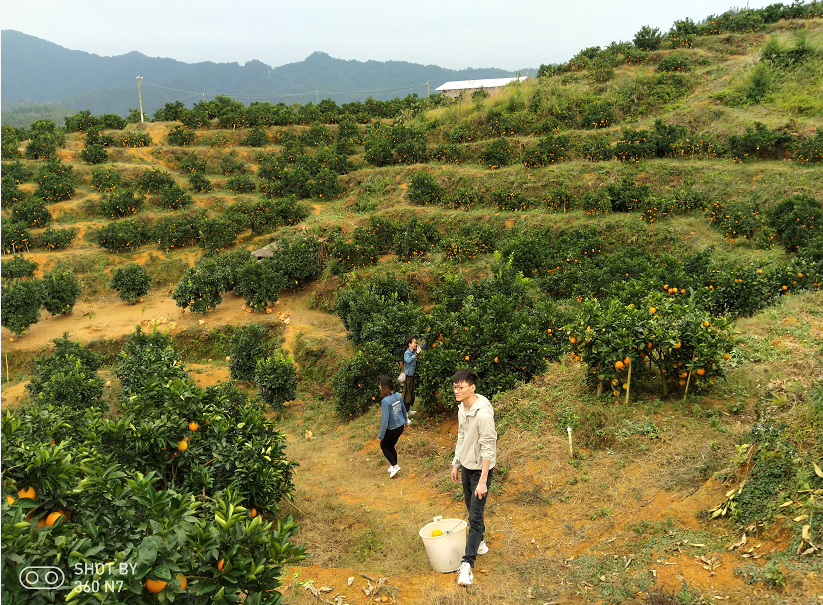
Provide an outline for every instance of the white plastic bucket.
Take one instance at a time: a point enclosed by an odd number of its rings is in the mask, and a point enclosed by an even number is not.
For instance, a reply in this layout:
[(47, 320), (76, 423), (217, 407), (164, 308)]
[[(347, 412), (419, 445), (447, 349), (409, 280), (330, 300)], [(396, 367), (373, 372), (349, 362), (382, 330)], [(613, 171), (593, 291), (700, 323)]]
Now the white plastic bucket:
[[(442, 519), (442, 517), (435, 517), (433, 522), (426, 525), (418, 532), (422, 539), (431, 565), (434, 570), (441, 573), (450, 573), (456, 571), (460, 568), (465, 549), (468, 523), (464, 520), (458, 519)], [(434, 530), (441, 530), (444, 535), (436, 536), (431, 536)]]

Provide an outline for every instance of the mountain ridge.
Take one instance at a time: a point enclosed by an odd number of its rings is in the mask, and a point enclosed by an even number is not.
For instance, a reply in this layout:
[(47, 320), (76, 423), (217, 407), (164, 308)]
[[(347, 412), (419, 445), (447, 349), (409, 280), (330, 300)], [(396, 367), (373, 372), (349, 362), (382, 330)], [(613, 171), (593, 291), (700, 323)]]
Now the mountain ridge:
[(125, 116), (138, 102), (135, 78), (142, 76), (143, 110), (150, 115), (167, 102), (180, 100), (188, 104), (220, 94), (241, 98), (246, 102), (258, 101), (304, 103), (330, 98), (339, 103), (363, 100), (370, 96), (376, 99), (387, 99), (414, 93), (425, 96), (427, 80), (430, 90), (449, 80), (507, 77), (516, 73), (498, 68), (471, 68), (456, 70), (401, 61), (390, 61), (338, 59), (323, 51), (315, 51), (302, 61), (274, 67), (253, 58), (244, 64), (211, 62), (185, 63), (171, 58), (149, 57), (138, 51), (114, 56), (102, 56), (65, 47), (15, 30), (2, 30), (2, 105), (5, 110), (33, 104), (59, 104), (72, 110), (90, 109), (94, 114), (115, 113)]

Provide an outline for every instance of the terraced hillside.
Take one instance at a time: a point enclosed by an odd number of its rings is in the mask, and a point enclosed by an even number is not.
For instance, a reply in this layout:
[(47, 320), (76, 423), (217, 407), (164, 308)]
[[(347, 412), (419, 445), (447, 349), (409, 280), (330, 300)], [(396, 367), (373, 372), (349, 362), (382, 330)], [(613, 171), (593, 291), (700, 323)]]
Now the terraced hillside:
[[(665, 37), (642, 29), (634, 42), (584, 50), (564, 65), (543, 67), (538, 78), (513, 84), (494, 97), (480, 91), (453, 102), (440, 98), (297, 106), (240, 103), (224, 97), (188, 108), (170, 103), (147, 123), (80, 113), (60, 128), (47, 121), (3, 131), (3, 496), (3, 597), (16, 598), (17, 566), (107, 561), (135, 564), (118, 602), (275, 602), (278, 588), (288, 602), (537, 603), (819, 603), (823, 481), (823, 400), (821, 379), (823, 118), (823, 17), (767, 19), (744, 26), (679, 21)], [(454, 575), (432, 573), (418, 532), (433, 516), (464, 517), (461, 495), (447, 477), (457, 428), (449, 387), (456, 368), (475, 369), (495, 408), (499, 436), (497, 472), (487, 511), (489, 553), (477, 563), (474, 588), (458, 591)], [(418, 367), (418, 414), (398, 445), (403, 472), (389, 481), (376, 437), (379, 423), (377, 378), (399, 372), (399, 353), (409, 333), (429, 343)], [(79, 603), (98, 599), (83, 582), (117, 580), (109, 570), (92, 578), (77, 573)]]

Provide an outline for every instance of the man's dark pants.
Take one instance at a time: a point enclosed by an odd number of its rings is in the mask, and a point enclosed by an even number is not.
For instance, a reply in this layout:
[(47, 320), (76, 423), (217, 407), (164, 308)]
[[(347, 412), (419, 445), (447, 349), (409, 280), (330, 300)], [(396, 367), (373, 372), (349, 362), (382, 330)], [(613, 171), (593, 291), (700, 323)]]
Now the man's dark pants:
[[(477, 498), (474, 493), (482, 473), (482, 470), (474, 470), (461, 467), (461, 478), (465, 503), (468, 511), (468, 518), (469, 528), (465, 551), (462, 561), (467, 562), (473, 567), (477, 556), (477, 550), (485, 532), (484, 511), (488, 493), (481, 499)], [(489, 469), (487, 477), (487, 488), (491, 486), (493, 469)]]

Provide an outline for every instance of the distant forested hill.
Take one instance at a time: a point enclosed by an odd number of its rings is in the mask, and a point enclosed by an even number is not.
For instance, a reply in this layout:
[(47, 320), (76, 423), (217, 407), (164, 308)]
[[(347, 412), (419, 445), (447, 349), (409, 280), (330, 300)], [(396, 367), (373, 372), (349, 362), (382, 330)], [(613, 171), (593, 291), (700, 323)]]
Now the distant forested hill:
[(90, 109), (93, 114), (116, 113), (124, 116), (138, 105), (136, 76), (143, 76), (142, 90), (144, 111), (150, 114), (170, 101), (181, 100), (188, 106), (205, 96), (224, 94), (238, 98), (247, 104), (255, 100), (272, 102), (303, 103), (330, 98), (340, 103), (366, 99), (369, 95), (380, 100), (411, 94), (426, 95), (425, 81), (429, 81), (432, 90), (446, 81), (511, 76), (512, 72), (494, 68), (451, 70), (435, 66), (396, 61), (360, 61), (336, 59), (317, 51), (301, 62), (272, 67), (255, 60), (245, 64), (204, 62), (191, 64), (165, 58), (154, 58), (135, 52), (113, 57), (105, 57), (74, 50), (13, 30), (2, 30), (2, 106), (4, 110), (31, 104), (57, 104), (72, 110)]

